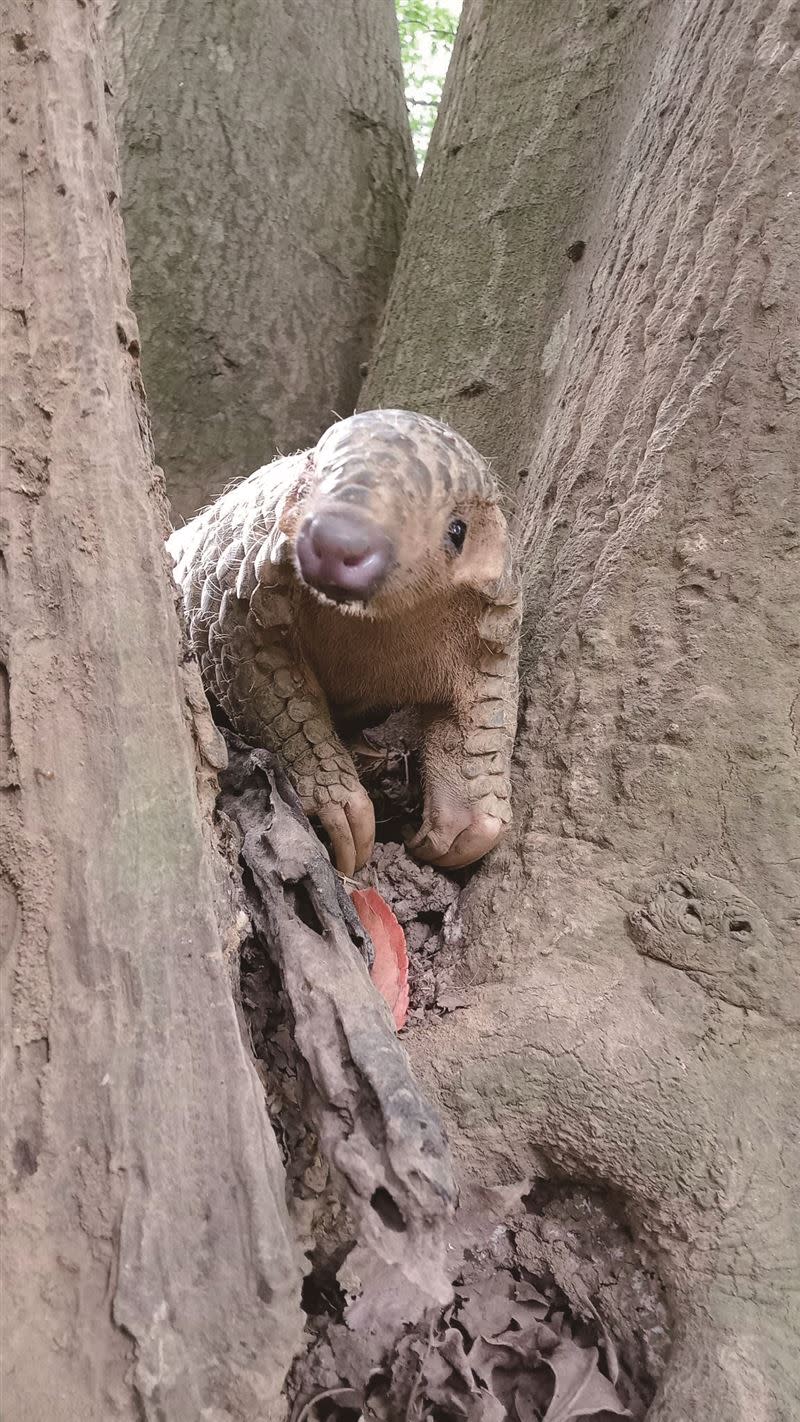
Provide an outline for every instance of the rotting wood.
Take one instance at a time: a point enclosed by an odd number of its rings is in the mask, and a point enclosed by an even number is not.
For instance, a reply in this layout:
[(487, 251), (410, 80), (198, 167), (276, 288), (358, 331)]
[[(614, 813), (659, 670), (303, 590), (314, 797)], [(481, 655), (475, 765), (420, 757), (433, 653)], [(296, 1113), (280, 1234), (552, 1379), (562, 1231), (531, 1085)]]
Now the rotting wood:
[(238, 828), (246, 903), (261, 947), (276, 961), (293, 1020), (293, 1034), (309, 1076), (308, 1106), (321, 1151), (334, 1170), (355, 1225), (355, 1236), (383, 1262), (395, 1266), (430, 1299), (446, 1297), (449, 1287), (443, 1264), (445, 1233), (455, 1202), (455, 1189), (446, 1141), (439, 1119), (419, 1090), (385, 1004), (371, 983), (365, 963), (371, 948), (343, 884), (310, 826), (287, 773), (271, 753), (250, 748), (228, 732), (229, 764), (221, 776), (220, 812)]

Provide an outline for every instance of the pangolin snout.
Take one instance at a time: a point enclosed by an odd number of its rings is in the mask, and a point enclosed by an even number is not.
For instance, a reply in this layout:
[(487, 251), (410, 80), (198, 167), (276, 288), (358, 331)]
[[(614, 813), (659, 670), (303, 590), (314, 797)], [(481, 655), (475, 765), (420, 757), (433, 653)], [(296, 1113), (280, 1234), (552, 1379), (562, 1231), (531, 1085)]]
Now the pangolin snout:
[(303, 522), (296, 536), (296, 557), (302, 577), (306, 583), (336, 601), (344, 602), (353, 601), (367, 602), (375, 593), (386, 576), (394, 552), (391, 540), (376, 523), (353, 511), (329, 510), (312, 514)]

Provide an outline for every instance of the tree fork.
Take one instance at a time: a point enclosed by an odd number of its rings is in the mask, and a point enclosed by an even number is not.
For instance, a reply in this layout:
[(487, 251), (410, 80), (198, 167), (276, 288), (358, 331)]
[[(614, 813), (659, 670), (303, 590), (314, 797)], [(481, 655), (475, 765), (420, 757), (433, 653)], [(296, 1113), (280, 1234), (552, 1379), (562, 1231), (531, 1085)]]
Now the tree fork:
[(335, 417), (351, 415), (396, 260), (415, 177), (393, 0), (356, 0), (343, 6), (317, 0), (291, 5), (245, 0), (229, 5), (203, 0), (102, 0), (109, 12), (107, 42), (121, 150), (124, 216), (156, 448), (175, 515), (188, 519), (232, 482), (275, 457), (313, 444)]
[(453, 960), (465, 982), (483, 981), (479, 1008), (410, 1035), (412, 1056), (444, 1110), (455, 1154), (468, 1178), (489, 1184), (532, 1173), (580, 1196), (619, 1201), (667, 1286), (673, 1317), (673, 1353), (649, 1415), (654, 1421), (787, 1422), (800, 1407), (799, 1316), (790, 1289), (798, 1274), (798, 1101), (800, 782), (797, 741), (798, 309), (800, 305), (798, 7), (787, 0), (611, 5), (467, 1), (443, 101), (363, 404), (411, 406), (450, 421), (492, 459), (516, 506), (521, 563), (528, 587), (523, 705), (516, 760), (516, 839), (470, 882)]

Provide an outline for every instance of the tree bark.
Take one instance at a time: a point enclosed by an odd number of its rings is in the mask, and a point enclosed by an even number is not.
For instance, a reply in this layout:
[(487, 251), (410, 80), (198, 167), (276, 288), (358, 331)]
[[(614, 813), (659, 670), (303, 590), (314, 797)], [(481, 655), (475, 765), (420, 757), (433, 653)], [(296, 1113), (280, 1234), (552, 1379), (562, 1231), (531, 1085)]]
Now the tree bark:
[(4, 148), (3, 332), (4, 376), (2, 539), (2, 943), (3, 1411), (17, 1422), (49, 1416), (71, 1422), (120, 1418), (276, 1418), (285, 1371), (300, 1338), (299, 1271), (285, 1207), (283, 1171), (257, 1077), (242, 1042), (228, 979), (238, 932), (209, 831), (217, 766), (223, 757), (193, 665), (185, 661), (165, 554), (166, 506), (152, 451), (140, 377), (137, 327), (129, 308), (116, 153), (104, 95), (95, 4), (7, 0), (2, 9)]
[(790, 0), (705, 0), (657, 5), (467, 0), (443, 101), (363, 405), (405, 405), (448, 419), (494, 461), (516, 507), (519, 554), (527, 589), (527, 642), (516, 766), (516, 832), (465, 893), (460, 976), (483, 984), (478, 1006), (411, 1038), (414, 1060), (441, 1104), (463, 1173), (484, 1183), (504, 1183), (530, 1172), (566, 1192), (618, 1203), (668, 1291), (673, 1351), (649, 1415), (653, 1422), (788, 1422), (800, 1409), (799, 1317), (791, 1287), (799, 1272), (798, 1026), (800, 1022), (798, 670), (798, 532), (800, 193), (800, 12)]
[(295, 6), (247, 0), (223, 7), (210, 0), (117, 0), (110, 12), (109, 50), (122, 153), (123, 205), (157, 451), (175, 515), (189, 517), (227, 485), (275, 456), (312, 444), (336, 416), (352, 413), (397, 254), (414, 180), (414, 160), (405, 105), (397, 26), (392, 0), (356, 0), (351, 5), (314, 0)]

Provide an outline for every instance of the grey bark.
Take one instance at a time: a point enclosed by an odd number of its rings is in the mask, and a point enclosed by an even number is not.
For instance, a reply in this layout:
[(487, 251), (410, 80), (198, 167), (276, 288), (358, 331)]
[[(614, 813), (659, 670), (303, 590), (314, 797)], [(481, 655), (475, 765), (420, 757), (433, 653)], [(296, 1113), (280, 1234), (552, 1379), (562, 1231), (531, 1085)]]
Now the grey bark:
[(210, 0), (109, 0), (108, 44), (122, 154), (123, 206), (156, 445), (175, 516), (189, 517), (230, 483), (280, 454), (313, 444), (334, 417), (352, 413), (399, 246), (414, 179), (414, 160), (405, 105), (396, 18), (391, 0), (306, 0), (298, 5), (250, 0), (222, 6)]
[(283, 1377), (300, 1337), (299, 1270), (284, 1201), (284, 1174), (258, 1079), (242, 1042), (228, 980), (238, 932), (209, 830), (221, 740), (211, 725), (196, 670), (185, 662), (164, 547), (166, 502), (153, 459), (137, 357), (138, 334), (129, 307), (115, 145), (103, 90), (95, 6), (48, 0), (6, 0), (2, 12), (4, 142), (2, 616), (2, 957), (3, 1413), (13, 1421), (108, 1422), (112, 1418), (277, 1418)]
[[(516, 839), (473, 879), (465, 899), (462, 934), (450, 943), (464, 983), (482, 983), (477, 1007), (412, 1036), (412, 1055), (440, 1102), (463, 1174), (490, 1185), (531, 1173), (564, 1193), (616, 1202), (668, 1291), (673, 1351), (649, 1415), (653, 1422), (787, 1422), (800, 1411), (800, 1323), (793, 1286), (799, 1273), (798, 1026), (800, 1022), (798, 668), (799, 259), (800, 12), (790, 0), (704, 0), (656, 5), (468, 0), (436, 129), (363, 405), (402, 404), (448, 420), (492, 459), (517, 509), (518, 542), (527, 586), (527, 652), (515, 775)], [(548, 1260), (558, 1276), (570, 1249), (563, 1238)], [(547, 1204), (541, 1206), (546, 1258)]]

